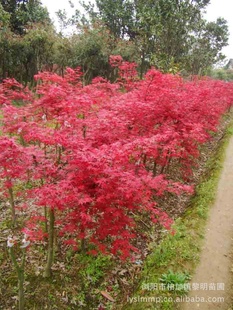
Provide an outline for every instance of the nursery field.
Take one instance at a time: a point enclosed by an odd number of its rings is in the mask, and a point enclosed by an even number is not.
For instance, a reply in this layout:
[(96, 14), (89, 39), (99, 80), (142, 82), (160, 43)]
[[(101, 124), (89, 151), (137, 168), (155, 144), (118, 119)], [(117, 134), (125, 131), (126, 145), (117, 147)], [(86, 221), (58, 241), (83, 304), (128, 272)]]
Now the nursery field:
[[(152, 68), (139, 80), (135, 64), (123, 61), (120, 56), (111, 56), (110, 62), (115, 83), (101, 77), (95, 78), (90, 85), (83, 86), (81, 69), (67, 69), (63, 77), (50, 72), (41, 72), (35, 76), (36, 86), (32, 89), (23, 86), (13, 79), (6, 79), (0, 86), (1, 131), (0, 142), (0, 177), (1, 181), (0, 202), (0, 309), (53, 309), (122, 309), (137, 285), (146, 259), (161, 240), (169, 236), (174, 237), (180, 233), (173, 224), (187, 209), (190, 199), (196, 192), (196, 186), (206, 172), (205, 164), (221, 142), (232, 119), (230, 110), (233, 102), (233, 83), (201, 78), (185, 80), (178, 75), (164, 74)], [(188, 282), (190, 275), (183, 275)], [(198, 212), (202, 213), (201, 205)]]

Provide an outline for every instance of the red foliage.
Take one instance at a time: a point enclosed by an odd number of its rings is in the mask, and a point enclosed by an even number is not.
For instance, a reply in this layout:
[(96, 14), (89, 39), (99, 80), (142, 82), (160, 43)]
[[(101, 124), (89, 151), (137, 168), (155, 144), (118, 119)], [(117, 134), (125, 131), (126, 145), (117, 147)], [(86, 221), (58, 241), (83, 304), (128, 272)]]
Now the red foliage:
[(28, 149), (21, 146), (16, 143), (14, 139), (3, 136), (4, 137), (0, 137), (0, 178), (6, 181), (4, 183), (6, 189), (12, 187), (15, 180), (27, 180), (27, 171), (31, 168), (32, 164), (32, 159), (28, 153)]
[[(153, 222), (160, 223), (168, 230), (173, 222), (164, 211), (156, 207), (156, 198), (168, 191), (179, 196), (183, 191), (192, 193), (192, 187), (176, 180), (169, 180), (166, 174), (166, 170), (172, 160), (177, 160), (180, 168), (186, 177), (192, 173), (192, 168), (199, 153), (199, 146), (210, 138), (210, 131), (216, 131), (220, 118), (233, 102), (233, 88), (231, 83), (207, 80), (185, 81), (178, 76), (165, 75), (153, 69), (149, 71), (141, 82), (137, 77), (135, 65), (124, 62), (119, 56), (113, 56), (110, 61), (113, 67), (118, 67), (119, 79), (114, 85), (102, 78), (96, 78), (91, 85), (83, 87), (81, 81), (81, 74), (79, 70), (68, 69), (64, 77), (48, 72), (39, 73), (36, 77), (39, 83), (33, 94), (14, 81), (8, 80), (0, 87), (0, 101), (4, 104), (2, 108), (3, 118), (3, 130), (5, 135), (12, 134), (20, 138), (24, 146), (19, 145), (13, 140), (6, 137), (1, 138), (0, 147), (2, 153), (0, 157), (1, 177), (5, 177), (5, 166), (11, 180), (24, 178), (26, 170), (34, 185), (26, 196), (33, 201), (40, 215), (40, 208), (45, 206), (54, 210), (56, 215), (56, 224), (60, 234), (67, 237), (67, 243), (74, 246), (79, 245), (81, 239), (86, 239), (95, 248), (104, 252), (110, 252), (123, 258), (128, 257), (132, 251), (136, 251), (131, 241), (136, 237), (135, 222), (135, 213), (148, 214)], [(43, 240), (44, 234), (37, 224), (42, 219), (33, 216), (24, 230), (33, 238), (37, 235)], [(14, 101), (20, 99), (22, 104), (18, 107), (14, 106)]]

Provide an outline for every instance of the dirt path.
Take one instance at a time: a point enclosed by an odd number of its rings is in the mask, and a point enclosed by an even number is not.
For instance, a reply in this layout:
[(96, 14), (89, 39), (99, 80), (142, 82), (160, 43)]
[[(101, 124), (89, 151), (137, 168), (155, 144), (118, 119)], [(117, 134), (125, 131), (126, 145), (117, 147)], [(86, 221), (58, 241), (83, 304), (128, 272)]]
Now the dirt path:
[(209, 309), (214, 310), (216, 309), (227, 310), (233, 309), (232, 279), (233, 257), (232, 253), (233, 247), (233, 138), (231, 138), (229, 145), (227, 149), (225, 162), (218, 186), (216, 201), (210, 212), (206, 230), (205, 239), (200, 259), (200, 262), (192, 279), (192, 289), (188, 297), (189, 299), (182, 305), (182, 310), (192, 310), (196, 309), (205, 310)]

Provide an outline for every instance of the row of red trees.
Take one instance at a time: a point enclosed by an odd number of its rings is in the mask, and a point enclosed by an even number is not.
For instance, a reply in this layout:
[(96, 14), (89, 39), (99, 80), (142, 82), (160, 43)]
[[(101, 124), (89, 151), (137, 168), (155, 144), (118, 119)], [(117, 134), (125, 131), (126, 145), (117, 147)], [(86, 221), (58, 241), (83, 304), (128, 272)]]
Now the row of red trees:
[[(153, 222), (160, 223), (168, 229), (172, 222), (163, 210), (156, 207), (156, 197), (161, 196), (168, 192), (178, 195), (183, 191), (192, 192), (192, 188), (185, 183), (191, 175), (193, 166), (199, 155), (199, 146), (211, 138), (211, 132), (216, 131), (221, 117), (233, 103), (233, 84), (218, 81), (206, 80), (184, 81), (181, 77), (161, 73), (153, 69), (146, 74), (143, 80), (138, 79), (135, 65), (123, 62), (120, 56), (112, 56), (111, 64), (120, 77), (114, 84), (102, 78), (96, 78), (88, 87), (81, 84), (82, 75), (79, 70), (67, 69), (64, 77), (46, 72), (36, 75), (37, 85), (33, 91), (25, 88), (14, 80), (6, 80), (0, 87), (0, 101), (2, 108), (2, 134), (0, 138), (0, 174), (6, 194), (10, 201), (13, 224), (16, 220), (18, 209), (25, 210), (27, 217), (24, 230), (32, 240), (48, 238), (48, 258), (45, 275), (50, 276), (53, 257), (54, 235), (55, 227), (67, 242), (76, 248), (86, 247), (93, 252), (100, 251), (126, 257), (136, 250), (131, 241), (135, 236), (135, 214), (148, 214)], [(168, 178), (167, 173), (170, 165), (176, 163), (178, 179)], [(21, 205), (16, 205), (15, 199), (16, 194), (20, 196)]]

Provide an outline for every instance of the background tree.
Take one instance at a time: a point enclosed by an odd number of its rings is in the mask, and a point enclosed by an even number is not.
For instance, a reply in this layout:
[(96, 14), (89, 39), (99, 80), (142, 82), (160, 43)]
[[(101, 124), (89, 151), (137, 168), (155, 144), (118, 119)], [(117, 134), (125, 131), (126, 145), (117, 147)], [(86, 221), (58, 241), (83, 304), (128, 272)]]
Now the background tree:
[(47, 23), (50, 22), (49, 14), (47, 10), (47, 9), (42, 6), (40, 1), (36, 0), (1, 0), (1, 3), (4, 10), (10, 14), (10, 28), (12, 32), (19, 34), (24, 34), (26, 29), (25, 30), (25, 26), (29, 23), (43, 22)]
[(114, 79), (114, 76), (112, 74), (113, 71), (109, 65), (109, 61), (110, 55), (115, 54), (121, 54), (125, 60), (137, 61), (138, 57), (137, 50), (135, 50), (135, 45), (130, 41), (115, 38), (108, 29), (108, 28), (101, 23), (97, 22), (91, 26), (84, 26), (80, 28), (80, 33), (71, 37), (73, 53), (72, 52), (73, 57), (69, 61), (69, 65), (73, 67), (81, 66), (84, 76), (84, 82), (85, 84), (89, 83), (94, 77), (99, 76), (108, 77), (106, 78)]
[[(140, 65), (141, 77), (151, 64), (165, 72), (172, 71), (178, 71), (184, 69), (196, 74), (201, 71), (205, 70), (212, 64), (219, 60), (221, 48), (227, 45), (228, 31), (225, 19), (219, 19), (215, 22), (207, 23), (203, 17), (203, 11), (211, 0), (160, 0), (138, 1), (118, 0), (113, 2), (109, 0), (96, 0), (96, 6), (83, 4), (92, 22), (97, 19), (103, 22), (114, 36), (123, 40), (133, 41), (138, 51), (141, 64)], [(196, 60), (196, 51), (201, 49), (203, 50), (200, 59)], [(190, 60), (193, 56), (195, 59), (195, 65)]]
[(206, 74), (208, 69), (214, 64), (222, 60), (226, 57), (220, 52), (222, 48), (227, 45), (228, 39), (228, 29), (226, 21), (222, 18), (218, 18), (216, 22), (210, 22), (202, 21), (202, 26), (196, 33), (196, 34), (190, 37), (190, 55), (186, 55), (185, 59), (186, 69), (190, 74)]
[[(110, 55), (120, 55), (127, 61), (134, 61), (139, 65), (138, 69), (141, 79), (149, 68), (153, 66), (164, 72), (191, 74), (205, 74), (212, 65), (225, 57), (221, 53), (221, 48), (227, 45), (228, 33), (226, 21), (220, 17), (216, 22), (206, 22), (203, 17), (203, 12), (210, 0), (140, 0), (118, 0), (114, 1), (106, 0), (97, 0), (95, 5), (82, 3), (88, 14), (86, 19), (77, 9), (71, 18), (63, 11), (57, 12), (61, 25), (61, 31), (57, 34), (50, 21), (48, 13), (38, 0), (26, 0), (22, 1), (10, 0), (2, 0), (0, 12), (2, 17), (0, 37), (0, 51), (2, 56), (0, 62), (0, 78), (13, 77), (24, 83), (33, 83), (33, 75), (44, 69), (56, 72), (64, 76), (65, 66), (75, 67), (80, 66), (84, 74), (83, 79), (86, 85), (96, 76), (106, 77), (113, 81), (115, 76), (108, 63)], [(73, 34), (65, 35), (66, 27), (76, 24), (77, 28)]]
[(7, 27), (0, 33), (0, 49), (3, 56), (0, 61), (1, 66), (0, 69), (0, 75), (2, 79), (9, 77), (15, 77), (21, 82), (27, 83), (28, 82), (32, 83), (34, 75), (45, 66), (51, 65), (53, 63), (54, 47), (53, 49), (56, 40), (56, 36), (54, 30), (51, 26), (37, 23), (27, 27), (27, 32), (23, 35), (16, 35)]
[(1, 54), (0, 61), (0, 80), (6, 77), (5, 72), (6, 74), (7, 60), (7, 51), (9, 44), (8, 40), (11, 35), (9, 28), (10, 16), (10, 14), (4, 10), (2, 5), (0, 2), (0, 56)]
[(0, 36), (0, 50), (2, 56), (0, 62), (0, 78), (13, 77), (24, 83), (28, 82), (32, 83), (34, 75), (45, 66), (52, 63), (52, 56), (54, 52), (53, 48), (56, 37), (55, 31), (51, 23), (47, 9), (41, 6), (40, 1), (28, 0), (30, 1), (1, 1), (0, 12), (2, 18)]

